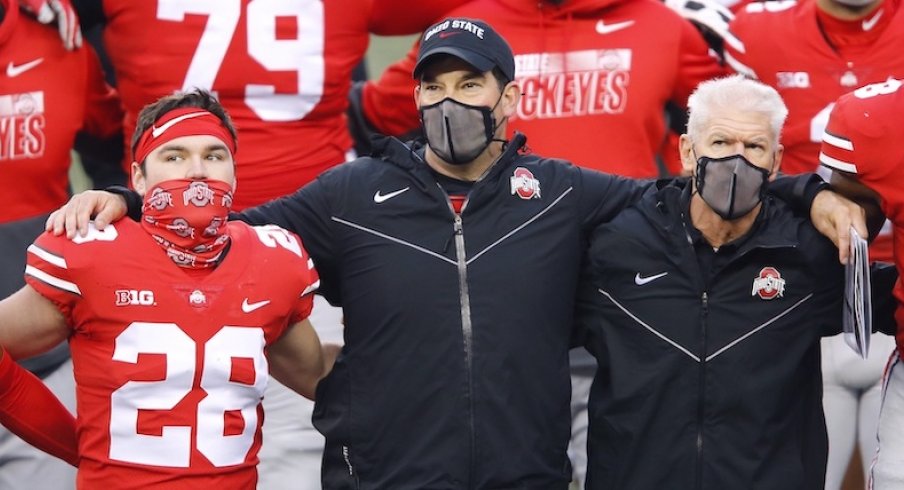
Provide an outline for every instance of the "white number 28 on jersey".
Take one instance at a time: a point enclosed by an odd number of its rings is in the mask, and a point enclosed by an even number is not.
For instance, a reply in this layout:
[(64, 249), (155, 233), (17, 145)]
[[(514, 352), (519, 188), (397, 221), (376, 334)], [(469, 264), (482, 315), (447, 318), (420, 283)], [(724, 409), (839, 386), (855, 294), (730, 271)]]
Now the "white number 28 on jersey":
[[(245, 103), (264, 121), (295, 121), (304, 118), (322, 98), (325, 68), (324, 55), (324, 9), (322, 0), (250, 0), (246, 13), (248, 55), (269, 71), (295, 71), (297, 76), (297, 86), (294, 94), (277, 94), (273, 85), (248, 83), (245, 87)], [(199, 14), (208, 16), (204, 31), (196, 48), (182, 86), (182, 90), (190, 90), (196, 87), (211, 90), (222, 65), (241, 17), (243, 0), (158, 0), (157, 19), (179, 22), (184, 21), (186, 14)], [(298, 39), (277, 39), (276, 22), (278, 17), (295, 17), (299, 32)]]
[[(189, 467), (192, 449), (192, 430), (196, 430), (196, 449), (217, 467), (236, 465), (244, 462), (253, 443), (258, 424), (257, 408), (268, 380), (268, 364), (264, 355), (264, 331), (259, 328), (224, 326), (203, 345), (203, 366), (197, 366), (196, 344), (177, 324), (169, 323), (132, 322), (115, 340), (113, 361), (137, 364), (139, 354), (161, 354), (165, 356), (165, 378), (157, 381), (128, 381), (111, 394), (110, 458), (118, 461), (168, 467)], [(139, 410), (171, 410), (193, 390), (195, 372), (199, 367), (201, 371), (200, 386), (207, 395), (196, 406), (196, 427), (181, 425), (163, 426), (160, 436), (138, 433)], [(253, 385), (231, 381), (233, 359), (250, 359), (255, 375)], [(242, 432), (234, 435), (224, 435), (226, 412), (240, 412), (244, 422)]]

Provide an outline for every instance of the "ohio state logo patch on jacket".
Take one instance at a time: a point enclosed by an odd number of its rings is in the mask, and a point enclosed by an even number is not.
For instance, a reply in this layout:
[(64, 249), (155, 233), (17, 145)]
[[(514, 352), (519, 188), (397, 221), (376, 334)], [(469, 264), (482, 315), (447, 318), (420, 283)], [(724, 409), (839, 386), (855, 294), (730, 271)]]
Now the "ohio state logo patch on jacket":
[(765, 300), (769, 300), (783, 296), (785, 287), (785, 279), (782, 278), (780, 273), (773, 267), (764, 267), (759, 273), (758, 277), (754, 278), (751, 296), (756, 295)]
[(527, 200), (535, 198), (540, 199), (540, 183), (529, 170), (523, 167), (518, 167), (514, 170), (513, 175), (510, 179), (511, 189), (511, 194), (516, 194), (521, 198)]

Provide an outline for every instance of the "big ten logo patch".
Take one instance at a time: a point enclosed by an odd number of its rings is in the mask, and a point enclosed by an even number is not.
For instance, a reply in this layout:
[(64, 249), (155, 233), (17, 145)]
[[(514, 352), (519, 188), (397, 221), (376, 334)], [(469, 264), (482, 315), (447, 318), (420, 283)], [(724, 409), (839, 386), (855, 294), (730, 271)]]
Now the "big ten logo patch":
[(132, 290), (123, 289), (115, 291), (115, 306), (152, 306), (156, 304), (153, 291), (147, 290)]

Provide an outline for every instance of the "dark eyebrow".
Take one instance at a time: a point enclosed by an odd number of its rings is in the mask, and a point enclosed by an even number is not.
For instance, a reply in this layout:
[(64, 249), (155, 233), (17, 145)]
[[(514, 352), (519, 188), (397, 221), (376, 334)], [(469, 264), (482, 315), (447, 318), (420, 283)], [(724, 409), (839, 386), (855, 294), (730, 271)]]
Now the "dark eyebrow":
[(206, 151), (210, 152), (213, 151), (224, 151), (228, 152), (230, 150), (223, 144), (213, 144), (206, 147)]

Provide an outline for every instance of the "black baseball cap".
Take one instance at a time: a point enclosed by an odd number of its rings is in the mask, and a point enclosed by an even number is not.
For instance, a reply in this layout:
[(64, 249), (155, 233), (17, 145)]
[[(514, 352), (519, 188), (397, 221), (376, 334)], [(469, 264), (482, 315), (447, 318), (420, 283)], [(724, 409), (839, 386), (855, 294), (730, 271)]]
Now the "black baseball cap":
[(491, 71), (496, 66), (509, 81), (514, 80), (515, 66), (513, 53), (508, 43), (485, 22), (481, 20), (464, 18), (448, 18), (428, 28), (422, 36), (416, 65), (413, 71), (414, 79), (418, 78), (432, 56), (446, 54), (460, 58), (481, 72)]

